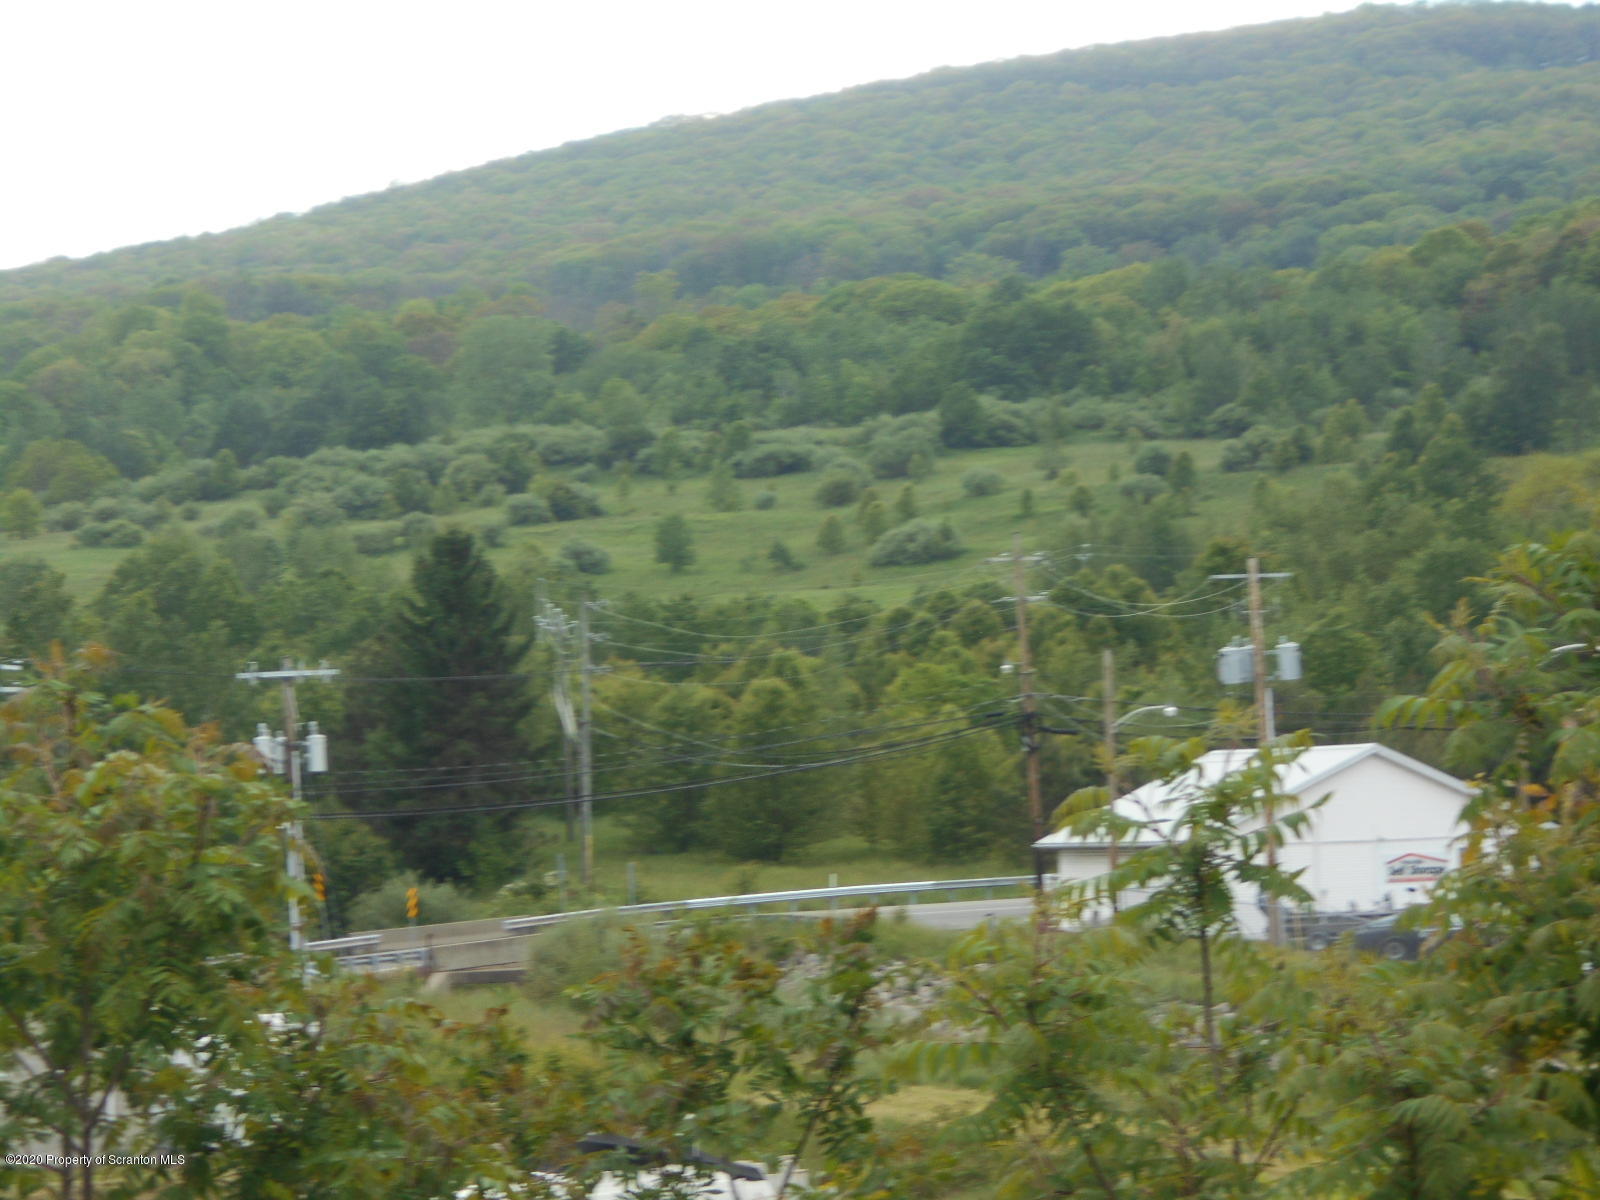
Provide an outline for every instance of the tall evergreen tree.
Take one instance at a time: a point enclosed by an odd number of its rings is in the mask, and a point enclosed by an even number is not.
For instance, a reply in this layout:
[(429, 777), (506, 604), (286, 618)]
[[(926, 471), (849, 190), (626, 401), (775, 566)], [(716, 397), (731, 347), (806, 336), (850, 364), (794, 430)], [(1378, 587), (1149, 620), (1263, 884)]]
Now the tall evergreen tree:
[[(412, 772), (417, 784), (406, 791), (377, 793), (355, 798), (371, 809), (441, 809), (524, 799), (526, 785), (491, 781), (507, 773), (500, 764), (529, 757), (521, 726), (531, 711), (530, 687), (518, 673), (526, 657), (530, 639), (516, 632), (496, 574), (467, 532), (453, 529), (437, 536), (413, 567), (412, 594), (401, 601), (376, 647), (376, 674), (398, 682), (355, 686), (350, 702), (351, 732), (368, 765)], [(495, 879), (516, 870), (515, 849), (503, 836), (513, 823), (510, 813), (444, 813), (387, 820), (382, 827), (409, 867), (437, 880)]]

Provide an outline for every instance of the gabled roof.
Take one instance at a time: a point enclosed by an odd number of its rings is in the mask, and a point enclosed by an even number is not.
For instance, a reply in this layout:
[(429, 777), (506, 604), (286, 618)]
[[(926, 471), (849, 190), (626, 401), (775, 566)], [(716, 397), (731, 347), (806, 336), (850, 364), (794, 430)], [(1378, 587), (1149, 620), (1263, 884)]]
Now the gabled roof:
[[(1313, 799), (1321, 795), (1330, 779), (1367, 758), (1379, 758), (1466, 798), (1473, 793), (1465, 783), (1414, 758), (1374, 742), (1319, 746), (1306, 749), (1295, 761), (1282, 769), (1279, 783), (1284, 792)], [(1239, 771), (1255, 760), (1258, 751), (1254, 748), (1209, 751), (1197, 759), (1191, 771), (1171, 782), (1151, 782), (1116, 800), (1115, 811), (1128, 819), (1145, 821), (1178, 814), (1193, 794)], [(1090, 848), (1107, 844), (1074, 837), (1069, 831), (1061, 830), (1045, 836), (1034, 844), (1039, 849)]]

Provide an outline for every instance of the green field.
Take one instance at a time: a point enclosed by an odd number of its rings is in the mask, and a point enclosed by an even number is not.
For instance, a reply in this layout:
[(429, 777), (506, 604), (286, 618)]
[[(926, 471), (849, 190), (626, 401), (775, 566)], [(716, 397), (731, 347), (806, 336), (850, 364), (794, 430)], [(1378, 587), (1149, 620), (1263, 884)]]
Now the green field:
[[(575, 539), (591, 542), (611, 555), (611, 571), (590, 577), (601, 594), (667, 593), (700, 597), (776, 593), (826, 603), (831, 595), (847, 592), (887, 605), (924, 589), (995, 577), (985, 558), (1007, 550), (1018, 534), (1030, 549), (1061, 543), (1065, 523), (1078, 520), (1067, 503), (1077, 485), (1090, 489), (1098, 513), (1118, 503), (1120, 483), (1131, 476), (1133, 451), (1127, 443), (1084, 440), (1062, 446), (1063, 470), (1053, 481), (1040, 467), (1041, 449), (1036, 446), (970, 451), (940, 455), (928, 477), (911, 484), (919, 517), (950, 521), (965, 548), (958, 557), (919, 567), (871, 567), (853, 506), (827, 510), (813, 499), (823, 471), (738, 481), (743, 505), (737, 512), (716, 512), (708, 502), (705, 476), (669, 484), (653, 477), (633, 480), (624, 495), (614, 475), (596, 481), (608, 512), (600, 517), (511, 529), (490, 556), (502, 570), (543, 557), (554, 572), (563, 544)], [(1187, 527), (1197, 537), (1247, 530), (1250, 494), (1262, 472), (1221, 473), (1216, 467), (1224, 444), (1216, 439), (1163, 443), (1191, 454), (1200, 475)], [(9, 542), (10, 554), (39, 556), (65, 575), (72, 594), (84, 601), (95, 594), (129, 550), (79, 547), (70, 533), (55, 532)], [(658, 518), (675, 512), (688, 518), (697, 561), (677, 574), (655, 561), (654, 530)], [(257, 501), (247, 492), (234, 500), (192, 507), (183, 528), (202, 530), (236, 509), (256, 507)], [(849, 544), (843, 553), (827, 556), (815, 546), (819, 527), (830, 511), (840, 515)], [(501, 508), (473, 508), (437, 518), (439, 524), (482, 529), (502, 520)], [(1006, 479), (1002, 491), (971, 497), (962, 486), (963, 475), (975, 469), (993, 469)], [(363, 560), (398, 584), (404, 580), (411, 559), (398, 552)], [(767, 556), (776, 541), (784, 542), (801, 567), (780, 572)], [(874, 485), (880, 500), (891, 510), (907, 480), (885, 480)], [(260, 528), (281, 538), (289, 532), (283, 519), (263, 519)], [(1294, 483), (1306, 482), (1326, 468), (1306, 467), (1288, 475)], [(777, 496), (773, 508), (756, 510), (753, 498), (764, 490)], [(1021, 516), (1024, 489), (1032, 492), (1033, 516)], [(381, 522), (351, 522), (343, 528), (356, 532)]]

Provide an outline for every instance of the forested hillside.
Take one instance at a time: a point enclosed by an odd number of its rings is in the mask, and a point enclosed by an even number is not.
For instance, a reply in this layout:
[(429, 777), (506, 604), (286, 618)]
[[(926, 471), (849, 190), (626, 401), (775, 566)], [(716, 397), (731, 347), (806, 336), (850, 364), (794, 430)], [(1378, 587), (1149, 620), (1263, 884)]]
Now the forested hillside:
[(673, 269), (688, 296), (728, 295), (742, 288), (791, 289), (907, 271), (963, 282), (1007, 273), (1079, 275), (1171, 252), (1198, 264), (1305, 268), (1345, 247), (1410, 242), (1432, 227), (1470, 216), (1496, 220), (1600, 191), (1600, 18), (1593, 7), (1500, 4), (1364, 8), (1346, 15), (1056, 54), (859, 88), (833, 96), (773, 104), (725, 118), (680, 120), (541, 152), (240, 230), (11, 272), (0, 278), (0, 299), (58, 291), (127, 297), (174, 279), (205, 284), (240, 318), (323, 313), (343, 301), (374, 308), (475, 287), (531, 286), (553, 316), (586, 325), (605, 304), (630, 302), (638, 274)]

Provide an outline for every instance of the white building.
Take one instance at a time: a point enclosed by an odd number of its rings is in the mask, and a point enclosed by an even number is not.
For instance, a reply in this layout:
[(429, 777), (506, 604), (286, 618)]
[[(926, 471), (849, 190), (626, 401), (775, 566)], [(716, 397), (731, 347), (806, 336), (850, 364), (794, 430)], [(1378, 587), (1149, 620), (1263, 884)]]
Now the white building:
[[(1312, 908), (1322, 912), (1406, 907), (1424, 900), (1437, 878), (1459, 863), (1462, 808), (1472, 791), (1461, 781), (1408, 756), (1375, 743), (1312, 747), (1281, 771), (1280, 790), (1309, 806), (1326, 795), (1326, 802), (1310, 811), (1308, 829), (1278, 850), (1279, 866), (1288, 871), (1300, 870), (1299, 883), (1312, 895)], [(1190, 774), (1170, 783), (1150, 783), (1116, 800), (1115, 812), (1131, 820), (1157, 824), (1175, 816), (1199, 790), (1241, 769), (1255, 757), (1254, 749), (1212, 751), (1199, 758)], [(1106, 840), (1086, 840), (1063, 830), (1037, 841), (1036, 848), (1054, 853), (1058, 886), (1097, 879), (1108, 871), (1111, 847)], [(1256, 896), (1238, 896), (1235, 903), (1240, 926), (1247, 935), (1261, 935), (1267, 922)], [(1120, 861), (1156, 840), (1155, 832), (1142, 830), (1117, 846)], [(1137, 895), (1127, 895), (1124, 902), (1137, 902)]]

